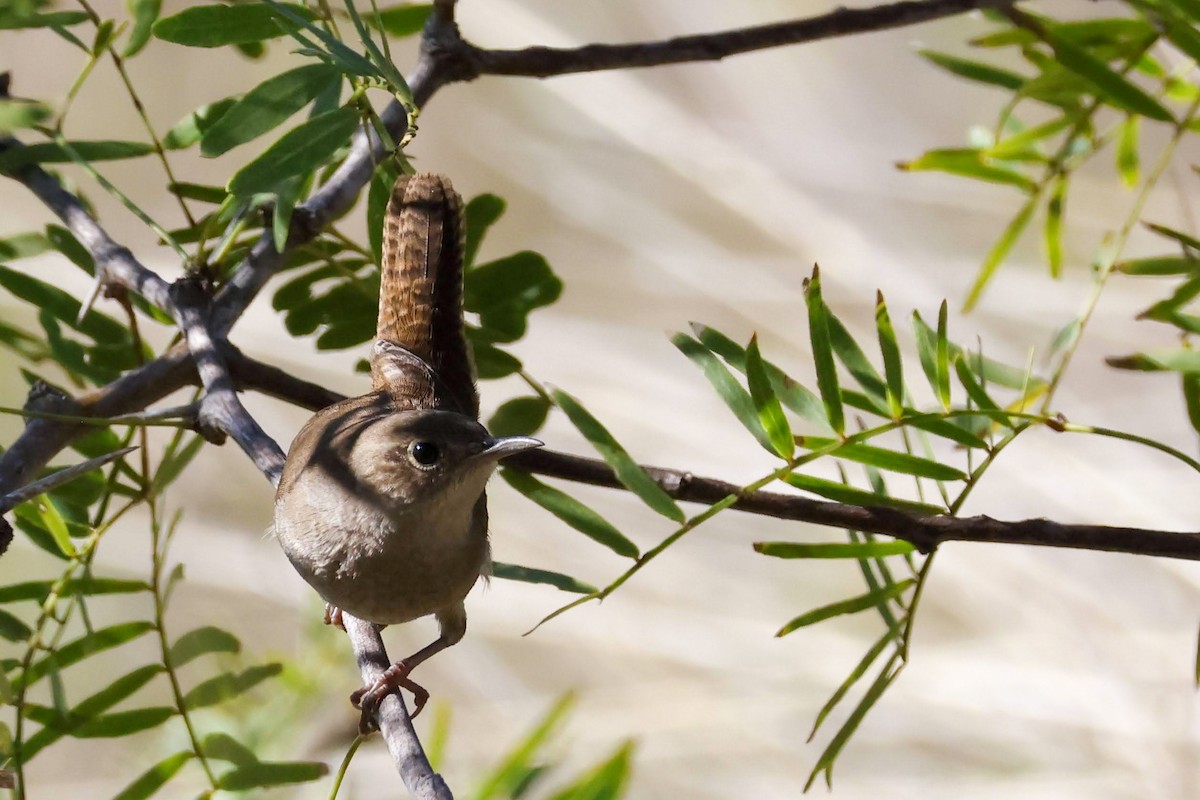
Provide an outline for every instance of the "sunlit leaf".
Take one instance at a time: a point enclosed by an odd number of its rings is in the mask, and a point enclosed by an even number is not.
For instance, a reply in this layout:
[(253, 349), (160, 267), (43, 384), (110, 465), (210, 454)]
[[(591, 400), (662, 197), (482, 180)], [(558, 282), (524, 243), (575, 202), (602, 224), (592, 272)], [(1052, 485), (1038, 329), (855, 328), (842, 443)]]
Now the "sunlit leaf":
[(795, 618), (782, 627), (774, 636), (782, 637), (798, 629), (838, 616), (856, 613), (872, 608), (878, 604), (898, 597), (917, 582), (912, 579), (907, 579), (882, 590), (868, 593), (846, 600), (820, 607)]
[(833, 431), (840, 436), (844, 433), (845, 424), (839, 385), (830, 337), (829, 311), (822, 298), (818, 268), (814, 267), (813, 273), (806, 286), (805, 296), (808, 313), (810, 337), (819, 392), (825, 407), (826, 416)]
[(543, 483), (532, 476), (512, 469), (501, 469), (501, 476), (513, 488), (557, 517), (571, 527), (622, 556), (629, 558), (637, 558), (639, 554), (638, 548), (615, 527), (592, 509), (564, 492)]
[(201, 154), (207, 157), (215, 157), (276, 128), (313, 99), (331, 83), (342, 80), (340, 73), (329, 65), (318, 63), (305, 65), (276, 75), (259, 84), (231, 106), (205, 131), (201, 140)]
[(829, 543), (757, 542), (753, 544), (754, 550), (764, 555), (785, 559), (809, 559), (876, 558), (911, 553), (916, 549), (911, 543), (901, 540), (882, 540), (873, 542)]
[(216, 705), (243, 693), (265, 680), (279, 674), (282, 670), (282, 664), (270, 663), (251, 667), (239, 673), (224, 673), (201, 683), (186, 693), (183, 705), (190, 710)]
[[(42, 142), (8, 148), (0, 153), (0, 172), (10, 171), (32, 164), (70, 163), (74, 160), (68, 151), (53, 142)], [(89, 162), (126, 159), (144, 156), (153, 152), (153, 146), (147, 143), (132, 141), (73, 141), (67, 142), (82, 159)]]
[(261, 192), (270, 192), (285, 179), (314, 170), (332, 157), (336, 151), (347, 143), (359, 126), (359, 113), (354, 107), (345, 107), (311, 118), (285, 134), (255, 159), (235, 173), (228, 183), (230, 193), (245, 197)]
[(190, 751), (183, 751), (174, 754), (160, 761), (140, 776), (116, 796), (113, 800), (145, 800), (151, 797), (160, 789), (189, 761), (196, 756)]
[(595, 587), (564, 574), (546, 570), (499, 562), (492, 562), (492, 577), (526, 583), (550, 585), (563, 591), (585, 595), (592, 594), (597, 591)]
[(778, 398), (775, 394), (768, 376), (754, 335), (751, 340), (746, 352), (746, 371), (751, 398), (758, 418), (767, 435), (773, 451), (782, 458), (789, 459), (794, 455), (795, 447), (790, 427)]
[[(961, 480), (967, 476), (959, 469), (914, 455), (865, 444), (846, 444), (837, 447), (833, 454), (837, 457), (904, 474), (939, 480)], [(832, 447), (838, 444), (837, 440), (821, 437), (804, 436), (797, 438), (798, 443), (807, 448), (814, 450)]]
[(921, 50), (917, 52), (933, 63), (954, 74), (975, 82), (996, 86), (1012, 91), (1019, 90), (1025, 81), (1024, 77), (1016, 73), (984, 63), (930, 50)]
[(560, 390), (555, 390), (552, 395), (555, 402), (564, 412), (572, 423), (592, 445), (613, 470), (618, 480), (652, 509), (673, 521), (683, 523), (687, 517), (675, 502), (629, 455), (604, 426), (570, 395)]
[(487, 428), (494, 436), (531, 435), (539, 430), (543, 425), (551, 407), (551, 403), (540, 395), (514, 398), (503, 403), (488, 421)]
[(944, 513), (944, 509), (939, 506), (907, 500), (856, 488), (840, 482), (797, 473), (793, 473), (784, 477), (784, 481), (795, 487), (838, 502), (861, 506), (878, 506), (896, 508), (923, 514), (937, 514)]
[(52, 653), (33, 663), (26, 672), (17, 676), (12, 683), (18, 688), (31, 685), (54, 670), (62, 670), (73, 664), (98, 652), (116, 647), (134, 639), (154, 629), (153, 623), (143, 621), (123, 623), (98, 630), (75, 639), (60, 647)]
[(1015, 243), (1027, 226), (1037, 206), (1036, 197), (1030, 197), (1008, 225), (987, 255), (973, 285), (964, 302), (964, 311), (970, 311), (976, 305), (1001, 262), (1005, 259)]
[(768, 452), (776, 452), (771, 438), (767, 435), (749, 392), (741, 385), (729, 370), (717, 359), (715, 355), (695, 340), (681, 333), (673, 335), (671, 342), (690, 360), (702, 369), (706, 378), (720, 398), (742, 424)]
[(212, 626), (204, 626), (188, 632), (175, 641), (169, 651), (170, 664), (176, 669), (203, 655), (211, 653), (240, 653), (241, 645), (236, 636), (226, 630)]
[[(186, 46), (205, 47), (217, 47), (230, 44), (253, 43), (282, 36), (300, 27), (267, 4), (254, 2), (235, 5), (212, 4), (190, 7), (172, 16), (161, 19), (152, 26), (153, 33), (157, 38)], [(315, 18), (315, 12), (301, 5), (287, 4), (286, 8), (299, 17), (310, 20)]]

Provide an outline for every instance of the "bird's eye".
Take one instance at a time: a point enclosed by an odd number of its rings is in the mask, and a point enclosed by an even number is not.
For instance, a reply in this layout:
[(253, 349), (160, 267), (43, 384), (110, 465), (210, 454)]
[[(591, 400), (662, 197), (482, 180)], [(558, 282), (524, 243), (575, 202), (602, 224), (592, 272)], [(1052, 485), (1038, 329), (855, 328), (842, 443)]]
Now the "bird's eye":
[(437, 463), (441, 456), (440, 449), (437, 444), (427, 441), (417, 441), (410, 445), (409, 450), (409, 454), (412, 461), (417, 465), (421, 467), (431, 467)]

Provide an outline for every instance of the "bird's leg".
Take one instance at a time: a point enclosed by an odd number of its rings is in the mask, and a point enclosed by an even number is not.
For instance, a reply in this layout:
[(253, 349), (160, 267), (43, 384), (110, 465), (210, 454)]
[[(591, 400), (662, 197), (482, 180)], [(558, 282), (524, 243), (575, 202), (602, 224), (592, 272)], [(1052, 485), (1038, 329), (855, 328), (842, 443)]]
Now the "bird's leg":
[(455, 644), (463, 638), (466, 628), (465, 608), (460, 603), (457, 607), (437, 613), (441, 634), (436, 640), (410, 656), (393, 664), (372, 684), (364, 686), (352, 693), (350, 698), (353, 705), (361, 711), (359, 730), (364, 735), (378, 728), (375, 718), (379, 705), (385, 697), (401, 688), (407, 689), (414, 694), (414, 709), (410, 717), (415, 718), (422, 710), (429, 698), (429, 692), (409, 678), (411, 671), (433, 655)]

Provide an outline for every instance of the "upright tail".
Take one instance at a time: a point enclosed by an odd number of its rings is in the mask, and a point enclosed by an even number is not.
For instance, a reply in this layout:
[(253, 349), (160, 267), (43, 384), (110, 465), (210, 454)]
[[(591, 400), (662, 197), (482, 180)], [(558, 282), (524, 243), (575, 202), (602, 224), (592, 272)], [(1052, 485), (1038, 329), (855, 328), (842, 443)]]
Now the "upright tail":
[[(394, 186), (385, 217), (376, 356), (371, 362), (375, 388), (387, 390), (394, 395), (412, 394), (431, 389), (435, 406), (478, 417), (478, 398), (473, 379), (473, 371), (463, 329), (462, 294), (464, 239), (462, 200), (445, 176), (430, 174), (401, 176)], [(432, 368), (433, 376), (415, 375), (412, 366), (420, 367), (420, 361)], [(416, 357), (385, 357), (386, 353), (396, 354), (394, 345)]]

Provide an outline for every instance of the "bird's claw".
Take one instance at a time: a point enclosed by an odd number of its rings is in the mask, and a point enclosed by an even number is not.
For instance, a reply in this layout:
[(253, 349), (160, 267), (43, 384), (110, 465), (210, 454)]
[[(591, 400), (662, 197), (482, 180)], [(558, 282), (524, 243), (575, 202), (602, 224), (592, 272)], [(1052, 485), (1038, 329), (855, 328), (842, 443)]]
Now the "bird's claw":
[(428, 691), (408, 677), (410, 667), (401, 660), (388, 668), (375, 683), (360, 688), (351, 694), (350, 699), (355, 708), (361, 711), (359, 731), (365, 735), (378, 729), (376, 714), (381, 703), (386, 697), (402, 688), (408, 689), (414, 695), (414, 704), (410, 719), (415, 719), (424, 707), (430, 696)]

